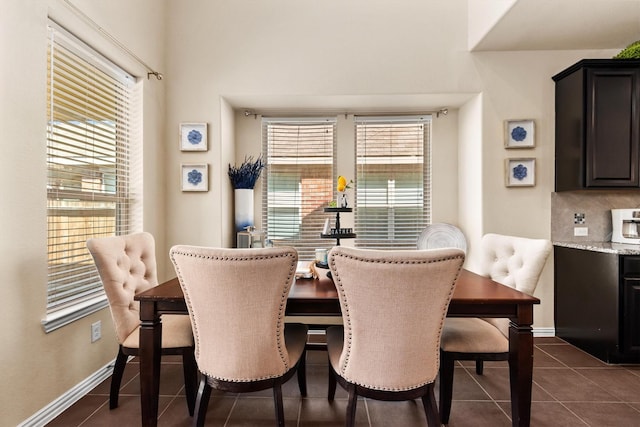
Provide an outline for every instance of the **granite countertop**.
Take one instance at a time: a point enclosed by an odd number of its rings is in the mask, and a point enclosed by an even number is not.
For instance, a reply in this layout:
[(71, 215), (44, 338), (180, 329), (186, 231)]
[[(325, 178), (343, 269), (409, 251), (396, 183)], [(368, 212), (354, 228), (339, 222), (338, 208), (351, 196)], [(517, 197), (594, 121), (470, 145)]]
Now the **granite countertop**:
[(595, 241), (570, 242), (560, 241), (554, 241), (552, 245), (576, 249), (587, 250), (597, 252), (611, 253), (621, 255), (640, 255), (640, 245)]

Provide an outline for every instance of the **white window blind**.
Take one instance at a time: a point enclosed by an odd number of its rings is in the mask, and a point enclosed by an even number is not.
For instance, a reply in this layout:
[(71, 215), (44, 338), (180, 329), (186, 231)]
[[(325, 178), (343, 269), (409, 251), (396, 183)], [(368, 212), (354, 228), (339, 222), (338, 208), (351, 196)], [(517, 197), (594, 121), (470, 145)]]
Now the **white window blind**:
[(357, 235), (355, 243), (357, 247), (382, 249), (391, 248), (400, 248), (415, 249), (418, 236), (426, 224), (430, 223), (430, 130), (431, 116), (389, 117), (362, 117), (356, 117), (356, 188), (355, 231)]
[(263, 152), (266, 158), (266, 172), (263, 176), (263, 191), (262, 222), (268, 239), (276, 246), (286, 245), (295, 247), (298, 251), (300, 260), (313, 260), (315, 248), (328, 248), (335, 244), (333, 240), (319, 238), (326, 219), (331, 217), (323, 210), (334, 197), (333, 187), (334, 179), (333, 167), (336, 150), (336, 122), (334, 118), (283, 119), (263, 118)]
[(106, 306), (106, 300), (99, 276), (86, 246), (86, 240), (92, 237), (126, 234), (134, 230), (141, 215), (134, 207), (137, 194), (132, 185), (130, 148), (132, 132), (132, 98), (135, 79), (120, 69), (51, 21), (49, 27), (47, 92), (48, 97), (47, 120), (47, 165), (48, 271), (47, 316), (43, 323), (47, 332)]

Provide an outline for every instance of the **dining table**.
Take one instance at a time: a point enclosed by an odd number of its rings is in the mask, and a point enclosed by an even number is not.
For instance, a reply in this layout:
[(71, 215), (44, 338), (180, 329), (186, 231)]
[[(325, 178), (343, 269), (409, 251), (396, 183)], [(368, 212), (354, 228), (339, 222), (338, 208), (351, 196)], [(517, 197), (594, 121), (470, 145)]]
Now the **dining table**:
[[(530, 426), (533, 362), (533, 306), (540, 303), (539, 299), (463, 268), (459, 274), (447, 314), (448, 317), (497, 317), (510, 319), (509, 330), (509, 369), (512, 425), (520, 427)], [(184, 314), (188, 313), (182, 290), (178, 278), (173, 278), (134, 297), (140, 304), (140, 343), (139, 354), (142, 426), (157, 426), (159, 391), (162, 323), (161, 314)], [(286, 306), (286, 316), (341, 316), (340, 304), (336, 288), (332, 280), (321, 272), (320, 278), (296, 279), (291, 287)]]

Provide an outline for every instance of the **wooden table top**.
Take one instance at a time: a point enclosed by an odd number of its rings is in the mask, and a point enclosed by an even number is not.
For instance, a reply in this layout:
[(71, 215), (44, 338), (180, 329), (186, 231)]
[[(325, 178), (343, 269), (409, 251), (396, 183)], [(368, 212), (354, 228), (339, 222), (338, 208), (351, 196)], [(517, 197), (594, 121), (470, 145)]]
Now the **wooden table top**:
[[(463, 269), (459, 276), (451, 303), (456, 304), (474, 304), (511, 303), (540, 304), (539, 299), (493, 281), (485, 277)], [(289, 299), (337, 299), (338, 297), (336, 289), (332, 280), (323, 276), (319, 279), (297, 279), (291, 289)], [(136, 300), (152, 300), (167, 302), (177, 302), (185, 300), (177, 278), (173, 278), (136, 296)]]

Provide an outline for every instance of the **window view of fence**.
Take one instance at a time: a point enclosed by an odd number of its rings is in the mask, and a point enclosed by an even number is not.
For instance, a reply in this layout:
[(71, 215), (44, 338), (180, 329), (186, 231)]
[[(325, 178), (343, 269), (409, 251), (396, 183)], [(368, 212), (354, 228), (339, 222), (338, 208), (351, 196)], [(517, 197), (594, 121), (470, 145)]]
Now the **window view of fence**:
[(134, 79), (53, 22), (49, 25), (47, 93), (47, 149), (48, 287), (47, 316), (64, 314), (67, 318), (59, 322), (69, 322), (69, 313), (79, 312), (83, 315), (105, 306), (104, 292), (92, 259), (86, 248), (86, 239), (128, 233), (135, 222), (132, 206), (136, 196), (130, 186), (131, 107)]
[(323, 210), (334, 197), (333, 188), (334, 176), (333, 169), (335, 153), (335, 119), (265, 119), (263, 121), (263, 151), (266, 155), (266, 172), (263, 183), (263, 224), (266, 224), (266, 238), (272, 241), (274, 245), (286, 245), (295, 247), (298, 251), (301, 260), (310, 260), (314, 258), (314, 252), (316, 248), (328, 247), (331, 242), (320, 238), (323, 225), (328, 216)]
[(356, 158), (357, 166), (355, 223), (356, 227), (356, 246), (367, 248), (415, 248), (417, 238), (422, 230), (430, 221), (430, 116), (422, 117), (357, 117), (356, 122)]

